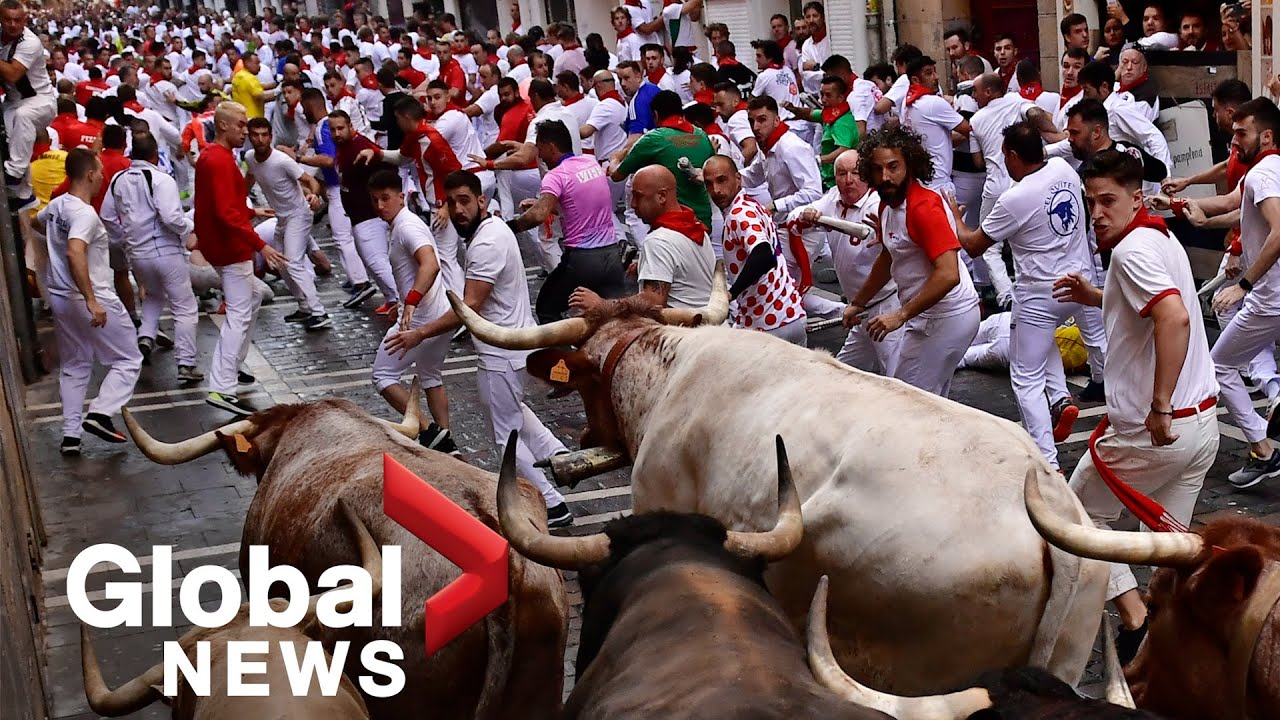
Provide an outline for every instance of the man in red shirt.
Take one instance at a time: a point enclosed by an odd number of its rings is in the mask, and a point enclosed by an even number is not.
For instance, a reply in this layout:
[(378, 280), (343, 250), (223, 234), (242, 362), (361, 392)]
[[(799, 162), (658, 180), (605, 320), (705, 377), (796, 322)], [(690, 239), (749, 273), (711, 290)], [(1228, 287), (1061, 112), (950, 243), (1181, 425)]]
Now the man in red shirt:
[(453, 102), (460, 105), (466, 105), (467, 89), (466, 73), (457, 59), (453, 57), (451, 44), (445, 40), (440, 40), (436, 46), (437, 58), (440, 64), (439, 79), (443, 80), (450, 88), (450, 97)]
[[(495, 117), (500, 117), (498, 134), (495, 142), (485, 149), (485, 158), (481, 159), (485, 167), (494, 169), (496, 178), (496, 196), (505, 218), (511, 218), (519, 214), (519, 204), (526, 199), (536, 199), (540, 194), (541, 177), (535, 157), (522, 167), (501, 169), (494, 167), (493, 162), (510, 152), (507, 143), (522, 144), (527, 137), (529, 125), (534, 116), (534, 110), (528, 100), (521, 96), (519, 82), (509, 77), (498, 81), (499, 108), (495, 112)], [(539, 230), (534, 228), (516, 234), (523, 247), (538, 247)], [(544, 268), (554, 267), (549, 262), (543, 261)]]
[(95, 65), (89, 69), (89, 80), (83, 81), (76, 84), (75, 93), (75, 100), (78, 105), (87, 106), (89, 99), (93, 97), (100, 96), (112, 88), (103, 78), (103, 70)]
[(210, 392), (206, 400), (209, 404), (241, 416), (249, 416), (257, 410), (236, 396), (238, 369), (248, 350), (262, 298), (255, 292), (254, 253), (259, 253), (270, 266), (283, 271), (288, 259), (263, 242), (250, 222), (253, 217), (271, 217), (275, 212), (269, 209), (254, 210), (248, 206), (245, 180), (231, 149), (244, 146), (248, 120), (245, 108), (237, 103), (223, 102), (215, 110), (215, 138), (197, 158), (194, 200), (194, 222), (199, 251), (221, 275), (227, 316), (214, 352), (209, 377)]
[(57, 136), (57, 145), (59, 149), (68, 150), (77, 147), (85, 147), (89, 149), (96, 149), (96, 144), (100, 136), (100, 132), (80, 121), (78, 116), (76, 103), (70, 97), (60, 96), (57, 102), (57, 113), (48, 128)]

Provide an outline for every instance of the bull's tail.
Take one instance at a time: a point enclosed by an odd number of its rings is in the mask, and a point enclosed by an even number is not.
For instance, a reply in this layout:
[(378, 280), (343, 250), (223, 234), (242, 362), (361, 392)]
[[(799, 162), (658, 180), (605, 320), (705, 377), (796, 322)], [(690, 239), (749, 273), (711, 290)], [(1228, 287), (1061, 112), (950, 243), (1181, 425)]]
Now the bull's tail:
[[(1049, 591), (1047, 600), (1038, 625), (1028, 664), (1056, 673), (1055, 662), (1059, 655), (1058, 650), (1059, 643), (1068, 641), (1063, 634), (1076, 603), (1077, 592), (1081, 581), (1083, 559), (1043, 541), (1045, 570), (1049, 580)], [(1059, 476), (1047, 470), (1039, 473), (1037, 480), (1044, 487), (1054, 483), (1064, 483)], [(1080, 678), (1061, 678), (1072, 685)], [(1078, 669), (1083, 673), (1083, 665)]]
[[(508, 599), (486, 617), (487, 654), (484, 681), (474, 716), (475, 720), (497, 720), (510, 712), (511, 708), (506, 707), (506, 695), (511, 683), (515, 652), (516, 620), (518, 616), (516, 604), (520, 594), (514, 591), (508, 593)], [(509, 588), (515, 589), (523, 586), (524, 564), (515, 552), (511, 552), (508, 559), (509, 573)]]

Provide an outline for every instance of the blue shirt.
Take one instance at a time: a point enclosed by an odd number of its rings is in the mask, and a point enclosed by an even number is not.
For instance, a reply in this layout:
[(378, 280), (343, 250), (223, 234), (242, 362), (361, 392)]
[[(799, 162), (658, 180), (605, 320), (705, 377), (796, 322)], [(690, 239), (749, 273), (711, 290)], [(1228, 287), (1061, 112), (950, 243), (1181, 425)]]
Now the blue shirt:
[(628, 105), (628, 114), (623, 126), (625, 131), (629, 134), (640, 134), (655, 127), (653, 116), (650, 106), (653, 97), (660, 91), (659, 87), (646, 79), (638, 89), (636, 95)]
[[(316, 142), (315, 149), (316, 153), (326, 155), (336, 160), (336, 146), (331, 133), (327, 116), (318, 123), (316, 131)], [(326, 185), (331, 187), (340, 185), (340, 179), (335, 167), (321, 168), (321, 171)]]

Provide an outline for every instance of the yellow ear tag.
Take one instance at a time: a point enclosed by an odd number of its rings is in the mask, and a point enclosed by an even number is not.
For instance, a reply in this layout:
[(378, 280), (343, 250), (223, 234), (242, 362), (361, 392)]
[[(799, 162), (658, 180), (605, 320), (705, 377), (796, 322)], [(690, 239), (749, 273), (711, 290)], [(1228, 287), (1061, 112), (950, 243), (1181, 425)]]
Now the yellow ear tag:
[(240, 433), (234, 435), (237, 452), (246, 453), (252, 450), (252, 445), (244, 435)]
[(564, 383), (569, 381), (570, 377), (570, 372), (564, 360), (560, 359), (550, 371), (550, 379), (555, 382)]

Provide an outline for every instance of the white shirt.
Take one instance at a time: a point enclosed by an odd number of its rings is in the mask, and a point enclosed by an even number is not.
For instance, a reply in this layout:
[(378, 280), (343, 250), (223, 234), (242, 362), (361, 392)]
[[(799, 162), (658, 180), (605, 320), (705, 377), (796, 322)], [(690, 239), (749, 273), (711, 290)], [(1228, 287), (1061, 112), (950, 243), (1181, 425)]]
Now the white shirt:
[(0, 57), (7, 61), (15, 61), (25, 66), (27, 72), (15, 83), (4, 81), (3, 86), (5, 92), (4, 105), (15, 105), (26, 99), (41, 96), (51, 100), (55, 98), (55, 92), (48, 73), (47, 64), (48, 57), (39, 38), (27, 26), (18, 41), (6, 43), (0, 51)]
[(644, 42), (638, 32), (633, 32), (627, 36), (616, 41), (616, 52), (617, 56), (620, 61), (641, 61), (642, 57), (641, 52), (641, 48)]
[(177, 87), (168, 80), (159, 79), (150, 84), (145, 91), (139, 93), (139, 100), (144, 106), (156, 111), (169, 122), (175, 122), (177, 117), (177, 108), (175, 103), (168, 100), (169, 96), (177, 97)]
[(933, 159), (934, 171), (934, 178), (928, 185), (932, 188), (944, 188), (953, 182), (951, 177), (954, 147), (951, 140), (951, 132), (965, 120), (945, 99), (937, 95), (924, 95), (905, 108), (903, 123), (917, 132), (922, 136), (924, 145)]
[(146, 107), (140, 112), (125, 108), (125, 114), (139, 118), (146, 122), (150, 131), (160, 143), (160, 150), (163, 155), (181, 147), (181, 135), (174, 125), (156, 111)]
[[(800, 51), (799, 64), (806, 92), (815, 93), (820, 91), (821, 79), (824, 74), (821, 69), (821, 65), (831, 56), (830, 42), (831, 42), (829, 33), (820, 41), (815, 41), (814, 36), (806, 39)], [(814, 62), (818, 67), (813, 70), (802, 70), (805, 62)]]
[[(855, 297), (865, 284), (872, 268), (882, 249), (882, 244), (874, 234), (863, 240), (857, 240), (845, 233), (820, 226), (805, 231), (806, 234), (814, 233), (824, 235), (832, 257), (832, 262), (842, 293), (849, 298)], [(879, 211), (880, 199), (877, 192), (870, 190), (859, 200), (849, 207), (844, 207), (838, 187), (833, 187), (821, 198), (812, 204), (795, 209), (788, 220), (796, 220), (805, 209), (812, 208), (824, 215), (855, 222), (863, 223), (869, 214), (874, 215)], [(867, 307), (873, 307), (885, 298), (897, 292), (897, 285), (890, 279)]]
[[(1243, 268), (1248, 269), (1260, 254), (1271, 228), (1262, 211), (1263, 200), (1280, 197), (1280, 157), (1271, 155), (1264, 158), (1248, 171), (1243, 182), (1240, 225)], [(1255, 312), (1265, 315), (1280, 315), (1280, 262), (1274, 263), (1262, 276), (1253, 282), (1253, 290), (1246, 294), (1244, 302)]]
[(626, 106), (613, 97), (596, 103), (586, 123), (597, 130), (592, 137), (597, 159), (604, 162), (626, 143), (627, 134), (623, 127), (627, 114)]
[(311, 211), (305, 200), (299, 181), (305, 171), (297, 162), (284, 153), (273, 148), (265, 160), (259, 161), (255, 152), (247, 152), (244, 156), (249, 172), (263, 191), (269, 206), (275, 209), (278, 215), (284, 217), (309, 216)]
[[(949, 206), (937, 192), (916, 181), (909, 185), (905, 199), (897, 209), (882, 202), (879, 214), (883, 233), (882, 241), (892, 260), (891, 275), (898, 287), (899, 298), (904, 305), (921, 292), (934, 268), (934, 260), (951, 250), (958, 250), (960, 246), (954, 232), (955, 222)], [(944, 318), (966, 312), (979, 304), (979, 298), (967, 269), (957, 252), (955, 256), (960, 280), (942, 299), (918, 316), (924, 318)]]
[(482, 146), (487, 147), (496, 141), (499, 130), (498, 124), (494, 117), (494, 111), (500, 103), (497, 84), (484, 91), (476, 100), (474, 104), (483, 111), (481, 115), (473, 119), (473, 123)]
[[(565, 107), (575, 118), (576, 125), (568, 128), (571, 135), (580, 135), (579, 130), (582, 126), (588, 124), (591, 115), (599, 101), (587, 95), (583, 95), (576, 101)], [(594, 154), (594, 136), (581, 140), (584, 151)]]
[(87, 256), (88, 272), (94, 294), (100, 302), (116, 298), (113, 281), (114, 275), (109, 263), (109, 240), (104, 226), (92, 206), (69, 192), (54, 199), (38, 213), (38, 219), (46, 225), (46, 239), (48, 252), (47, 289), (53, 295), (61, 298), (83, 300), (70, 269), (68, 254), (69, 238), (76, 238), (88, 244)]
[(175, 179), (151, 163), (135, 160), (129, 168), (117, 174), (112, 180), (102, 202), (101, 217), (109, 232), (122, 238), (129, 256), (136, 258), (151, 258), (185, 254), (185, 240), (194, 227), (183, 208)]
[(200, 99), (202, 95), (199, 88), (199, 80), (201, 76), (207, 75), (212, 77), (212, 72), (207, 68), (197, 69), (193, 74), (190, 67), (181, 74), (182, 84), (178, 87), (176, 98), (181, 101), (190, 102)]
[(531, 79), (531, 69), (527, 61), (518, 66), (510, 69), (506, 76), (511, 78), (519, 84)]
[(484, 156), (484, 152), (470, 118), (460, 111), (455, 109), (449, 109), (432, 123), (451, 148), (464, 169), (479, 167), (476, 161), (470, 159), (470, 155)]
[(744, 186), (753, 187), (767, 183), (776, 214), (775, 219), (782, 219), (794, 208), (817, 200), (822, 194), (822, 184), (816, 157), (811, 144), (799, 138), (795, 133), (787, 132), (781, 134), (773, 146), (766, 149), (762, 143), (753, 163), (742, 172)]
[(1162, 161), (1167, 169), (1173, 167), (1167, 140), (1161, 132), (1148, 118), (1144, 103), (1137, 103), (1126, 99), (1115, 92), (1109, 94), (1103, 104), (1109, 115), (1110, 137), (1114, 140), (1122, 140), (1141, 147), (1154, 157)]
[(336, 103), (332, 103), (333, 107), (344, 111), (350, 116), (352, 129), (370, 139), (374, 139), (374, 134), (363, 106), (357, 98), (344, 94)]
[(893, 114), (902, 117), (904, 110), (903, 106), (910, 86), (910, 81), (905, 73), (898, 76), (888, 91), (884, 93), (884, 97), (888, 98), (894, 103)]
[(639, 282), (652, 281), (670, 284), (667, 307), (688, 309), (704, 307), (710, 300), (714, 267), (716, 260), (712, 242), (704, 235), (703, 242), (699, 244), (679, 232), (663, 228), (654, 228), (646, 237), (640, 249), (637, 276)]
[(384, 96), (380, 90), (367, 88), (362, 86), (356, 90), (357, 99), (365, 113), (366, 117), (371, 123), (379, 121), (382, 117)]
[(638, 28), (643, 24), (647, 24), (655, 19), (653, 12), (648, 6), (638, 7), (624, 4), (623, 6), (631, 16), (631, 25), (635, 30), (634, 37), (638, 38), (641, 45), (650, 43), (661, 44), (662, 40), (661, 36), (657, 33), (640, 33)]
[(1051, 158), (1043, 168), (1025, 177), (1000, 194), (994, 207), (982, 222), (981, 228), (993, 241), (1010, 243), (1016, 271), (1015, 286), (1021, 289), (1035, 288), (1047, 296), (1054, 281), (1066, 274), (1077, 272), (1087, 274), (1092, 271), (1093, 263), (1087, 235), (1088, 220), (1083, 202), (1079, 175), (1061, 158)]
[(1061, 131), (1065, 131), (1069, 112), (1072, 107), (1083, 99), (1083, 92), (1078, 92), (1064, 103), (1061, 102), (1061, 95), (1059, 95), (1059, 105), (1053, 109), (1053, 113), (1054, 125)]
[(675, 2), (662, 8), (661, 14), (666, 28), (671, 39), (671, 47), (696, 47), (695, 33), (698, 25), (683, 13), (683, 3)]
[[(525, 268), (515, 236), (505, 222), (491, 215), (484, 219), (477, 228), (465, 251), (466, 279), (482, 281), (493, 285), (492, 291), (478, 311), (483, 318), (502, 327), (511, 328), (532, 327), (536, 325), (532, 312)], [(502, 372), (523, 369), (529, 351), (503, 349), (485, 343), (473, 336), (472, 340), (482, 368)]]
[(752, 131), (747, 110), (743, 109), (735, 112), (726, 120), (723, 123), (726, 133), (733, 142), (741, 149), (744, 142), (748, 139), (754, 139), (754, 135)]
[(983, 197), (995, 198), (1012, 184), (1004, 163), (1003, 144), (1003, 133), (1006, 128), (1023, 120), (1035, 104), (1015, 93), (1002, 96), (993, 100), (974, 114), (970, 120), (972, 131), (978, 142), (978, 151), (982, 153), (986, 167), (986, 180), (983, 187)]
[(885, 116), (876, 114), (873, 109), (876, 102), (881, 99), (882, 94), (875, 82), (859, 78), (854, 81), (852, 90), (848, 98), (850, 109), (856, 121), (866, 122), (866, 130), (868, 134), (881, 128), (885, 121)]
[(429, 58), (425, 58), (416, 52), (411, 55), (411, 67), (423, 73), (430, 79), (437, 79), (439, 72), (439, 60), (433, 55)]
[[(574, 131), (578, 126), (576, 117), (570, 109), (564, 107), (558, 100), (545, 105), (535, 113), (533, 120), (529, 124), (526, 137), (524, 143), (535, 144), (537, 135), (537, 125), (544, 120), (560, 120), (568, 129), (572, 141), (574, 154), (582, 154), (582, 141), (579, 133)], [(542, 166), (541, 159), (538, 164)]]
[(1139, 228), (1130, 232), (1113, 250), (1103, 297), (1102, 312), (1107, 340), (1107, 352), (1104, 371), (1108, 379), (1106, 393), (1108, 414), (1117, 432), (1128, 434), (1145, 433), (1144, 423), (1152, 401), (1152, 379), (1155, 375), (1155, 350), (1154, 325), (1149, 316), (1151, 306), (1170, 294), (1179, 294), (1189, 317), (1189, 334), (1187, 352), (1172, 398), (1173, 409), (1194, 407), (1219, 392), (1192, 273), (1186, 253), (1177, 238), (1149, 228)]
[(786, 121), (795, 116), (783, 107), (783, 103), (800, 104), (799, 92), (796, 84), (795, 75), (786, 69), (772, 68), (766, 68), (758, 73), (752, 94), (758, 96), (767, 95), (774, 98), (778, 105), (778, 113), (781, 120)]
[[(429, 247), (436, 253), (438, 262), (440, 253), (436, 247), (435, 238), (427, 224), (406, 206), (394, 217), (390, 227), (388, 258), (400, 297), (404, 299), (415, 286), (419, 265), (416, 254), (422, 247)], [(443, 273), (439, 273), (418, 304), (414, 319), (425, 321), (438, 318), (452, 311), (445, 294)]]

